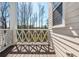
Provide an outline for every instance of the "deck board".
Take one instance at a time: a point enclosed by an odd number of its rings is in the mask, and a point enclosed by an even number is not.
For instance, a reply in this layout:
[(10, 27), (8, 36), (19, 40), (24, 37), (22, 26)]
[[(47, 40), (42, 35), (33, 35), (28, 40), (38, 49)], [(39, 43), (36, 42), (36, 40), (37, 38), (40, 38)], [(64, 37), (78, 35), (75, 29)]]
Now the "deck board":
[(56, 55), (54, 54), (8, 54), (7, 57), (56, 57)]

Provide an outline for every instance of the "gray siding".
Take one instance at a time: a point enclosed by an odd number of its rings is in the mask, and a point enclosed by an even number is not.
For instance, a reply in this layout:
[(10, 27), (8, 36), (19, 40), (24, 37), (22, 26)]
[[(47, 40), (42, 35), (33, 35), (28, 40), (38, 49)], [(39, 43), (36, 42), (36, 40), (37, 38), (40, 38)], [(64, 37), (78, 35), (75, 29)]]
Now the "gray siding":
[(52, 35), (52, 39), (54, 43), (55, 51), (57, 56), (62, 56), (60, 57), (64, 56), (64, 57), (68, 56), (67, 53), (73, 54), (73, 56), (79, 56), (79, 3), (77, 2), (65, 2), (64, 5), (65, 11), (64, 15), (65, 17), (64, 21), (65, 19), (65, 27), (57, 28), (53, 28), (52, 31), (53, 29)]

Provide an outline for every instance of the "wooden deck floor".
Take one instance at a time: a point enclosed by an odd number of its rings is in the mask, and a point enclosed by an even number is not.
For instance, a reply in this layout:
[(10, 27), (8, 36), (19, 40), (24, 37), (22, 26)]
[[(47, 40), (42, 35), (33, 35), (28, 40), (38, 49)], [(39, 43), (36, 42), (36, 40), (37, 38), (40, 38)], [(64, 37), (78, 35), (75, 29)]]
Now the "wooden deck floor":
[(30, 54), (26, 53), (17, 53), (19, 52), (15, 53), (12, 51), (15, 47), (16, 46), (12, 46), (6, 49), (6, 50), (1, 53), (0, 52), (0, 57), (56, 57), (55, 54), (56, 53), (40, 53), (36, 54), (38, 53), (34, 54), (36, 53), (31, 54), (30, 52)]
[(7, 57), (56, 57), (55, 54), (8, 54)]

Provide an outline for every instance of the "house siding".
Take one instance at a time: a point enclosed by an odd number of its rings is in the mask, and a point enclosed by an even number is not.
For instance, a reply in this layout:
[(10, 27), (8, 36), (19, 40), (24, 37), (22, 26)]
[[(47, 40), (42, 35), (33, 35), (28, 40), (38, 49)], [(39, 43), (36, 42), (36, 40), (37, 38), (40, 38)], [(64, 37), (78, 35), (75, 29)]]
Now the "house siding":
[[(73, 56), (79, 56), (79, 3), (77, 2), (65, 2), (63, 3), (64, 11), (64, 15), (65, 19), (64, 17), (65, 23), (65, 27), (53, 28), (51, 29), (53, 30), (51, 34), (51, 37), (53, 41), (56, 54), (56, 56), (65, 57), (70, 56), (68, 57)], [(72, 55), (69, 55), (70, 54)]]

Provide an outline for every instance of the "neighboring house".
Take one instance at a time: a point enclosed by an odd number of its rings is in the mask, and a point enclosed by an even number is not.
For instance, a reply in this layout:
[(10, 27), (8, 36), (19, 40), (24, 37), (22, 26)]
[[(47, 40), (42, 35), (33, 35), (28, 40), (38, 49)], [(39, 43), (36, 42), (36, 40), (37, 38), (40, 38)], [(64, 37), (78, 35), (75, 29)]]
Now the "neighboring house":
[[(52, 26), (51, 25), (52, 29), (51, 27), (52, 31), (51, 34), (54, 45), (55, 53), (56, 51), (56, 56), (60, 57), (58, 56), (62, 57), (71, 56), (79, 56), (79, 3), (77, 2), (58, 2), (60, 3), (56, 2), (51, 3), (48, 5), (52, 6), (48, 9), (50, 10), (51, 9), (53, 10), (49, 11), (49, 21), (52, 21), (52, 23), (49, 22)], [(51, 11), (52, 13), (53, 14), (50, 13)]]

